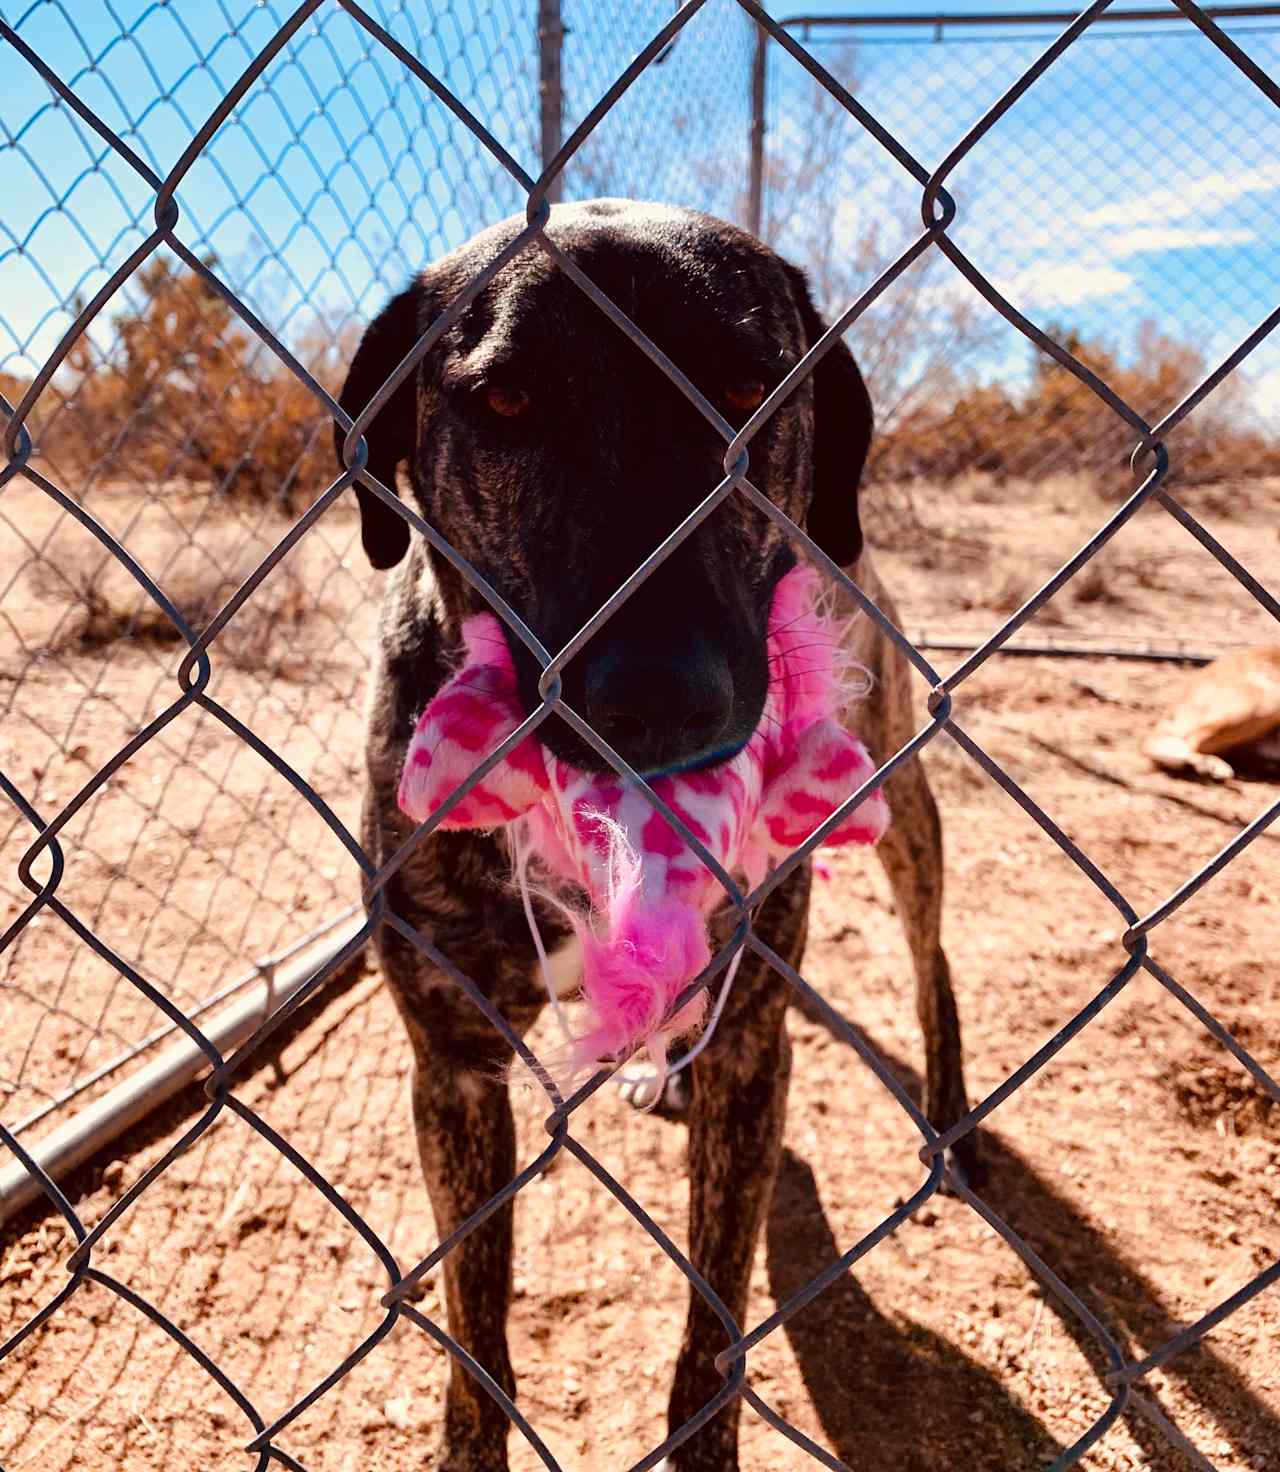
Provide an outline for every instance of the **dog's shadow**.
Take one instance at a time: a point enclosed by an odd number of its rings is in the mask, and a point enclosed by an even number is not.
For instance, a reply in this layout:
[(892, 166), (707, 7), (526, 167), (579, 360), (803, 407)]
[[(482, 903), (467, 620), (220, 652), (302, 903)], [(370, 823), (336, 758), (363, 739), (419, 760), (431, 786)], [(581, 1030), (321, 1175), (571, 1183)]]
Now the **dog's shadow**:
[[(859, 1472), (918, 1472), (953, 1465), (957, 1447), (971, 1448), (966, 1465), (1010, 1472), (1046, 1468), (1065, 1447), (995, 1374), (925, 1326), (885, 1316), (850, 1271), (783, 1326), (827, 1442), (841, 1460)], [(1123, 1341), (1154, 1347), (1179, 1327), (1156, 1285), (1113, 1249), (1068, 1200), (1053, 1190), (996, 1133), (984, 1134), (985, 1174), (980, 1194), (1068, 1283), (1087, 1286), (1086, 1298)], [(838, 1243), (824, 1213), (813, 1172), (805, 1161), (786, 1149), (781, 1162), (766, 1231), (768, 1277), (775, 1302), (783, 1303), (849, 1247)], [(1204, 1342), (1170, 1361), (1164, 1372), (1202, 1411), (1219, 1436), (1230, 1439), (1242, 1460), (1280, 1448), (1280, 1420), (1233, 1367)], [(1189, 1463), (1132, 1407), (1123, 1419), (1152, 1472), (1186, 1472)], [(1047, 1295), (1046, 1304), (1100, 1375), (1107, 1367), (1097, 1344), (1078, 1322)], [(907, 1065), (882, 1049), (881, 1056), (910, 1089), (919, 1090)], [(1099, 1407), (1107, 1403), (1099, 1385)]]
[[(981, 1442), (985, 1455), (969, 1464), (1014, 1469), (1046, 1466), (1062, 1448), (1031, 1413), (1021, 1406), (994, 1376), (955, 1345), (921, 1325), (904, 1324), (884, 1315), (849, 1271), (784, 1326), (806, 1389), (830, 1447), (843, 1462), (860, 1472), (892, 1468), (915, 1472), (952, 1465), (956, 1448)], [(842, 1253), (824, 1214), (813, 1172), (805, 1161), (786, 1149), (781, 1160), (767, 1228), (767, 1270), (773, 1298), (781, 1304)]]

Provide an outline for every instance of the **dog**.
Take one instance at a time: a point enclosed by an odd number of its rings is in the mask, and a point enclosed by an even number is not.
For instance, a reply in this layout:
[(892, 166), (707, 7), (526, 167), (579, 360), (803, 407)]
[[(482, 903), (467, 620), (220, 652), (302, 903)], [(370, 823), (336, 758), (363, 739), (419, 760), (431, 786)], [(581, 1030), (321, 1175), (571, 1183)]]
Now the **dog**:
[[(401, 466), (422, 516), (510, 603), (549, 651), (557, 651), (723, 477), (724, 442), (667, 377), (538, 247), (507, 260), (369, 424), (367, 470), (392, 491)], [(735, 493), (692, 533), (564, 668), (562, 697), (642, 775), (709, 762), (744, 745), (759, 720), (769, 680), (764, 641), (772, 591), (796, 556), (779, 527)], [(718, 406), (739, 425), (825, 331), (801, 273), (739, 228), (690, 210), (618, 200), (553, 206), (545, 232)], [(691, 1183), (689, 1258), (742, 1325), (752, 1259), (779, 1160), (790, 1059), (784, 1019), (790, 988), (748, 951), (715, 1036), (691, 1069), (688, 1155)], [(503, 1078), (512, 1050), (458, 986), (395, 929), (380, 925), (375, 945), (414, 1051), (413, 1112), (421, 1161), (441, 1240), (509, 1183), (516, 1171), (513, 1118)], [(397, 786), (415, 720), (455, 665), (462, 620), (487, 606), (465, 578), (385, 501), (357, 482), (363, 546), (374, 568), (390, 570), (375, 651), (367, 733), (363, 844), (381, 867), (414, 831), (397, 806)], [(532, 1026), (546, 995), (502, 835), (438, 830), (415, 848), (384, 888), (387, 905), (473, 980), (518, 1035)], [(862, 540), (856, 495), (872, 432), (871, 402), (853, 357), (841, 341), (750, 443), (750, 479), (896, 619)], [(967, 1112), (956, 1008), (940, 932), (943, 869), (939, 817), (919, 761), (910, 761), (886, 783), (894, 821), (878, 847), (910, 945), (927, 1057), (926, 1113), (940, 1131)], [(351, 363), (340, 404), (356, 417), (432, 322), (525, 226), (516, 218), (485, 231), (422, 272), (369, 326)], [(514, 1213), (507, 1203), (444, 1257), (448, 1331), (514, 1397), (506, 1332)], [(495, 1400), (453, 1360), (435, 1472), (503, 1472), (509, 1420)], [(855, 621), (851, 654), (871, 675), (871, 694), (858, 710), (858, 732), (881, 761), (914, 733), (910, 672), (900, 653), (864, 618)], [(724, 1386), (713, 1360), (728, 1341), (716, 1313), (693, 1292), (668, 1407), (674, 1432)], [(799, 967), (806, 938), (811, 866), (799, 865), (759, 909), (754, 929), (787, 963)], [(678, 1472), (729, 1472), (737, 1467), (737, 1397), (668, 1458)], [(539, 735), (555, 755), (590, 771), (606, 764), (564, 721), (550, 716)], [(539, 922), (560, 979), (574, 983), (568, 928), (551, 908), (539, 906)], [(525, 710), (538, 706), (539, 664), (507, 633)], [(972, 1134), (956, 1150), (959, 1169), (977, 1167)], [(713, 935), (723, 945), (731, 929), (721, 916)]]
[(1228, 781), (1238, 774), (1274, 774), (1280, 770), (1280, 646), (1265, 646), (1233, 652), (1190, 674), (1173, 708), (1143, 744), (1143, 752), (1157, 768), (1175, 773), (1188, 772), (1215, 781)]

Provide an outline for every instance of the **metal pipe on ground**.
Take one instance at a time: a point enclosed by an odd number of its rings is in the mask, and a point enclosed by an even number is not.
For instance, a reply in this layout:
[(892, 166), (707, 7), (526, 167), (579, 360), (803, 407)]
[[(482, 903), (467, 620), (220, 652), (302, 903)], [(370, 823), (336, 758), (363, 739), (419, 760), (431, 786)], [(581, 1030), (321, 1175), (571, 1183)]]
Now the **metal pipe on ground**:
[[(994, 653), (1002, 656), (1050, 657), (1084, 659), (1118, 659), (1138, 662), (1165, 663), (1204, 666), (1232, 651), (1227, 647), (1215, 653), (1196, 652), (1172, 649), (1136, 648), (1049, 643), (1029, 644), (1017, 643), (1000, 646)], [(982, 645), (982, 639), (934, 639), (923, 636), (912, 641), (918, 650), (933, 652), (971, 653)]]
[[(56, 1182), (96, 1155), (200, 1076), (208, 1066), (206, 1055), (185, 1037), (33, 1145), (22, 1142), (38, 1165)], [(251, 1036), (270, 1014), (283, 1006), (346, 946), (366, 921), (361, 913), (328, 936), (319, 949), (302, 955), (284, 967), (266, 968), (262, 978), (205, 1029), (205, 1036), (226, 1056)], [(43, 1194), (40, 1182), (16, 1159), (0, 1169), (0, 1226)]]

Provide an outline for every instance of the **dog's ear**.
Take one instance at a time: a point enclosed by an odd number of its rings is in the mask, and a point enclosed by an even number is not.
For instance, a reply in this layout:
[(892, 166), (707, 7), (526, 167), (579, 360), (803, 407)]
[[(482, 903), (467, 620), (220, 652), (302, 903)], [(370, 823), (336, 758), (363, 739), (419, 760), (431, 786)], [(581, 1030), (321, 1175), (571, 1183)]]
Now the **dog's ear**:
[[(858, 490), (871, 441), (874, 415), (866, 385), (848, 347), (841, 339), (830, 348), (812, 373), (814, 396), (813, 488), (806, 529), (814, 541), (838, 566), (845, 567), (858, 560), (864, 541), (858, 514)], [(813, 346), (828, 329), (813, 305), (803, 273), (789, 267), (809, 346)]]
[[(338, 402), (353, 419), (358, 416), (419, 337), (425, 287), (419, 279), (391, 300), (367, 329), (352, 362)], [(417, 387), (419, 374), (416, 369), (405, 378), (370, 423), (366, 436), (369, 454), (367, 469), (389, 489), (396, 490), (396, 468), (414, 453), (417, 434)], [(388, 569), (400, 561), (409, 547), (409, 524), (377, 495), (358, 483), (355, 488), (361, 517), (362, 543), (373, 568)], [(335, 447), (340, 467), (345, 432), (335, 424)]]

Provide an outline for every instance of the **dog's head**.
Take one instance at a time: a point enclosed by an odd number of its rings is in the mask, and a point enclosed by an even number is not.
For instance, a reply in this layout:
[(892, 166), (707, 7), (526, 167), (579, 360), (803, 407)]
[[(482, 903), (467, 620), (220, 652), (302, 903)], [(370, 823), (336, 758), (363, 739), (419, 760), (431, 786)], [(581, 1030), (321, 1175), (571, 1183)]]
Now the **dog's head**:
[[(532, 246), (505, 264), (375, 417), (368, 431), (369, 470), (390, 489), (404, 463), (422, 515), (503, 595), (550, 651), (558, 651), (723, 478), (724, 441), (674, 385), (545, 253)], [(770, 520), (734, 493), (708, 517), (578, 652), (564, 670), (564, 698), (634, 766), (645, 774), (716, 761), (742, 748), (761, 718), (770, 678), (765, 636), (773, 588), (795, 560), (786, 538)], [(740, 425), (824, 331), (801, 274), (738, 228), (693, 211), (618, 201), (554, 207), (547, 234), (716, 405), (730, 424)], [(749, 478), (839, 565), (853, 563), (862, 547), (855, 495), (872, 433), (870, 400), (851, 354), (839, 342), (751, 442)], [(514, 219), (485, 232), (428, 269), (372, 323), (355, 356), (340, 402), (356, 416), (420, 336), (524, 225)], [(358, 485), (364, 547), (375, 568), (391, 568), (409, 549), (409, 525), (379, 498)], [(445, 559), (431, 554), (447, 617), (455, 626), (483, 602)], [(604, 763), (567, 725), (553, 718), (541, 728), (545, 742), (574, 765), (596, 770)], [(522, 699), (535, 708), (539, 669), (522, 644), (511, 637)]]

